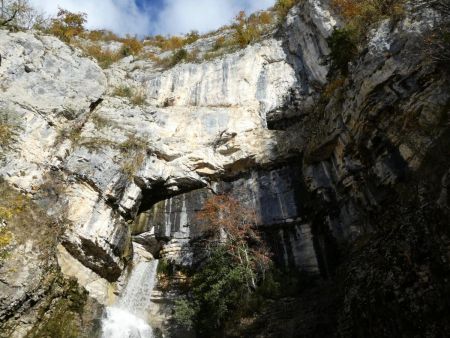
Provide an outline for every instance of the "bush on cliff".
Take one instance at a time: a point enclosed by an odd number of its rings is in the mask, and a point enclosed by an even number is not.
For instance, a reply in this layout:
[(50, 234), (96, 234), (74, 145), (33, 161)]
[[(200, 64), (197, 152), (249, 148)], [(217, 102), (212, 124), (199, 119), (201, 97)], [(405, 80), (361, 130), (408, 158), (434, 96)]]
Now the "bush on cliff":
[(76, 13), (60, 8), (56, 17), (52, 21), (50, 29), (50, 33), (58, 37), (65, 42), (71, 42), (73, 38), (81, 34), (85, 30), (84, 25), (87, 21), (87, 15), (84, 13)]
[(332, 0), (330, 5), (341, 15), (344, 20), (345, 26), (340, 29), (335, 29), (331, 36), (327, 40), (331, 51), (329, 56), (330, 66), (330, 76), (341, 75), (347, 76), (348, 72), (348, 65), (357, 55), (359, 50), (366, 44), (366, 40), (369, 29), (376, 23), (383, 19), (390, 18), (399, 18), (404, 12), (405, 0)]
[(268, 12), (264, 11), (259, 13), (255, 13), (247, 17), (244, 11), (241, 11), (236, 17), (232, 27), (234, 29), (233, 40), (234, 44), (239, 46), (244, 47), (250, 44), (259, 40), (268, 30), (271, 26), (270, 25), (272, 22), (272, 15)]
[(2, 123), (2, 121), (0, 121), (0, 147), (7, 146), (10, 142), (13, 135), (12, 126), (6, 123)]
[(159, 48), (163, 51), (173, 51), (184, 47), (189, 44), (191, 44), (198, 40), (200, 36), (198, 32), (194, 30), (190, 32), (184, 36), (175, 36), (165, 37), (161, 35), (152, 36), (147, 38), (144, 45), (154, 46)]
[(212, 332), (223, 327), (226, 323), (245, 310), (258, 285), (264, 278), (270, 264), (269, 254), (259, 234), (255, 229), (256, 217), (253, 211), (243, 206), (231, 197), (225, 196), (215, 196), (206, 201), (203, 210), (198, 213), (198, 218), (207, 236), (205, 248), (205, 259), (200, 269), (191, 276), (191, 291), (186, 298), (177, 302), (175, 312), (175, 319), (179, 324), (189, 328), (194, 326), (200, 334), (207, 335)]
[(330, 50), (329, 59), (331, 63), (330, 70), (331, 74), (338, 72), (345, 76), (348, 74), (348, 68), (349, 62), (355, 58), (357, 54), (357, 47), (354, 36), (350, 30), (344, 29), (335, 29), (331, 35), (327, 40)]
[(13, 236), (5, 224), (0, 223), (0, 265), (2, 261), (2, 260), (6, 258), (8, 256), (9, 252), (8, 248), (9, 248), (13, 239)]
[(19, 214), (23, 213), (26, 208), (29, 201), (26, 197), (6, 187), (4, 183), (0, 181), (0, 193), (2, 196), (0, 199), (0, 265), (3, 259), (8, 257), (9, 253), (9, 249), (12, 242), (14, 238), (13, 234), (7, 223), (11, 221), (15, 217)]
[(331, 4), (342, 16), (346, 24), (346, 29), (349, 31), (360, 41), (364, 40), (367, 33), (374, 23), (376, 23), (385, 18), (393, 18), (401, 16), (404, 12), (404, 7), (406, 0), (332, 0)]
[(103, 50), (100, 45), (94, 44), (89, 44), (91, 45), (84, 46), (80, 46), (81, 49), (88, 55), (96, 59), (100, 67), (104, 69), (108, 68), (110, 66), (122, 58), (122, 54), (108, 50)]
[(143, 47), (143, 43), (136, 38), (137, 37), (126, 36), (126, 38), (119, 40), (123, 43), (120, 53), (124, 57), (132, 55), (137, 55), (142, 51)]
[(299, 2), (299, 0), (277, 0), (276, 4), (275, 4), (274, 8), (277, 14), (280, 19), (284, 18), (288, 14), (289, 10)]

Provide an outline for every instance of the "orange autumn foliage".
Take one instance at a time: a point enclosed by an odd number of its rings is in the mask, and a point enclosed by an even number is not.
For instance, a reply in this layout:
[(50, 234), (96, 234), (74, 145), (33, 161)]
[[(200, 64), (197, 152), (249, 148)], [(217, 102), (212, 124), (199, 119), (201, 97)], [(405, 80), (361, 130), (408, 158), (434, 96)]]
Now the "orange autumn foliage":
[(235, 199), (227, 195), (218, 195), (210, 198), (205, 202), (202, 210), (197, 213), (197, 217), (202, 226), (202, 230), (210, 236), (215, 243), (219, 242), (226, 247), (229, 254), (236, 259), (237, 264), (243, 264), (256, 273), (264, 273), (270, 265), (270, 255), (269, 251), (256, 227), (258, 220), (257, 216), (254, 210), (245, 206)]

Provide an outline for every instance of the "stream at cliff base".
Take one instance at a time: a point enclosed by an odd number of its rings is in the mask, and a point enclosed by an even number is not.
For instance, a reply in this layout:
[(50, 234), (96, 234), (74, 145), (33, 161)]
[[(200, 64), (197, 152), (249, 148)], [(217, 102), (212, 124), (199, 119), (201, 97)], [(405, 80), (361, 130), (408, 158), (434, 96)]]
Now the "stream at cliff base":
[(146, 311), (150, 304), (151, 294), (155, 285), (157, 272), (158, 261), (154, 260), (149, 262), (140, 262), (134, 267), (127, 284), (117, 302), (117, 303), (106, 308), (106, 314), (102, 321), (102, 338), (153, 338), (153, 332), (151, 327), (146, 320)]

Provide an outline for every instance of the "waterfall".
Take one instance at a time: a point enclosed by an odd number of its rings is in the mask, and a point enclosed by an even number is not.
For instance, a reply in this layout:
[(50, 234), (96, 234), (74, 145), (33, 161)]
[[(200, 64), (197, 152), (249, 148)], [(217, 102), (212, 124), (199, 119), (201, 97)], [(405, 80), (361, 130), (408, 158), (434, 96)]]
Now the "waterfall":
[(132, 271), (131, 275), (125, 288), (117, 303), (112, 306), (107, 307), (105, 316), (102, 321), (102, 338), (153, 338), (153, 334), (152, 329), (145, 319), (147, 310), (150, 304), (151, 294), (155, 285), (157, 272), (158, 260), (153, 260), (149, 262), (140, 262)]

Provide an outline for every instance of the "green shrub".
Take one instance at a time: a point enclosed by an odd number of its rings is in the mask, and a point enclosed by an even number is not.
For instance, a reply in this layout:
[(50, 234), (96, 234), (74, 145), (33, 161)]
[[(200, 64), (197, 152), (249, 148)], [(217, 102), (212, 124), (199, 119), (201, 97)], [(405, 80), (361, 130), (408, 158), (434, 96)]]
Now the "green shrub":
[(178, 64), (184, 61), (189, 62), (196, 62), (198, 59), (197, 54), (198, 53), (194, 51), (191, 55), (186, 49), (182, 48), (172, 54), (172, 56), (162, 59), (156, 59), (155, 62), (162, 67), (166, 69), (173, 67)]
[(172, 60), (172, 64), (175, 65), (187, 59), (189, 54), (188, 53), (185, 49), (182, 48), (180, 49), (174, 53), (171, 60)]
[(157, 274), (160, 274), (166, 276), (172, 276), (174, 273), (174, 267), (172, 263), (169, 260), (165, 259), (161, 259), (158, 263), (157, 270)]
[(248, 45), (257, 39), (258, 35), (258, 31), (255, 26), (249, 24), (248, 20), (246, 16), (245, 12), (241, 11), (237, 17), (236, 16), (234, 27), (233, 25), (234, 31), (234, 40), (239, 46), (244, 47)]
[(80, 331), (83, 324), (83, 317), (84, 309), (88, 300), (88, 293), (80, 288), (76, 280), (70, 279), (68, 280), (58, 280), (57, 284), (61, 293), (61, 298), (53, 299), (51, 306), (42, 308), (39, 314), (41, 317), (34, 328), (30, 330), (26, 337), (27, 338), (55, 337), (74, 338), (84, 337)]
[(223, 326), (226, 321), (230, 320), (248, 296), (247, 280), (250, 272), (242, 266), (233, 264), (233, 259), (224, 247), (220, 247), (213, 251), (210, 257), (204, 266), (193, 276), (190, 298), (180, 301), (175, 308), (175, 318), (179, 325), (189, 328), (195, 325), (197, 330), (202, 334), (210, 334)]
[[(143, 43), (139, 40), (137, 38), (128, 36), (125, 38), (120, 38), (112, 32), (101, 30), (96, 30), (92, 31), (84, 31), (79, 35), (86, 40), (90, 40), (90, 44), (74, 42), (75, 45), (80, 48), (88, 55), (94, 57), (102, 68), (107, 68), (111, 65), (124, 57), (132, 55), (137, 55), (143, 50)], [(122, 46), (119, 51), (104, 50), (98, 43), (100, 41), (106, 41), (104, 42), (116, 41), (122, 43)]]
[(330, 70), (332, 74), (338, 71), (343, 75), (348, 75), (348, 66), (349, 62), (355, 58), (357, 54), (357, 47), (354, 36), (352, 32), (346, 29), (335, 29), (331, 35), (327, 40), (330, 50), (329, 59), (331, 63)]
[[(205, 235), (205, 239), (208, 243), (205, 247), (207, 257), (200, 268), (192, 275), (190, 290), (187, 300), (178, 304), (178, 312), (174, 317), (179, 319), (179, 325), (195, 326), (198, 332), (202, 335), (209, 336), (235, 318), (239, 318), (241, 313), (247, 309), (259, 281), (263, 280), (270, 261), (270, 256), (255, 226), (257, 220), (253, 212), (231, 197), (224, 195), (217, 195), (206, 200), (201, 211), (197, 212), (198, 226)], [(219, 239), (223, 236), (228, 239), (223, 242)]]
[(146, 45), (149, 45), (159, 47), (163, 51), (167, 51), (172, 50), (172, 51), (180, 49), (187, 45), (195, 42), (200, 38), (200, 34), (196, 31), (191, 31), (185, 37), (179, 36), (175, 36), (165, 37), (161, 35), (157, 35), (152, 37), (147, 37)]
[(175, 301), (174, 314), (174, 319), (177, 324), (184, 328), (188, 330), (192, 330), (195, 324), (194, 319), (198, 311), (189, 300), (185, 297), (182, 298)]
[[(15, 137), (20, 129), (20, 123), (19, 119), (17, 115), (14, 111), (5, 110), (0, 112), (0, 148), (6, 147), (10, 146), (13, 142)], [(0, 157), (1, 159), (1, 152)]]
[(144, 105), (146, 101), (146, 96), (144, 92), (137, 90), (125, 85), (122, 85), (115, 88), (114, 89), (112, 95), (115, 96), (121, 97), (128, 98), (133, 105), (140, 106)]
[(57, 144), (62, 142), (67, 139), (71, 141), (73, 145), (76, 145), (81, 139), (81, 133), (82, 131), (80, 127), (76, 128), (68, 128), (60, 129), (57, 136), (56, 141)]
[(7, 225), (3, 223), (4, 221), (8, 222), (12, 220), (16, 217), (24, 212), (30, 202), (28, 198), (21, 194), (8, 188), (5, 188), (4, 182), (0, 182), (0, 191), (1, 195), (0, 200), (0, 262), (4, 259), (9, 255), (9, 248), (14, 238), (13, 233), (9, 230)]
[(107, 127), (112, 124), (113, 125), (116, 123), (114, 122), (109, 120), (97, 114), (93, 114), (95, 115), (91, 115), (91, 120), (95, 125), (97, 129), (102, 129)]
[(172, 36), (167, 38), (161, 35), (156, 35), (156, 36), (148, 38), (147, 42), (146, 40), (146, 45), (150, 45), (155, 46), (161, 48), (162, 51), (175, 50), (184, 47), (185, 43), (185, 39), (182, 37), (176, 36)]

